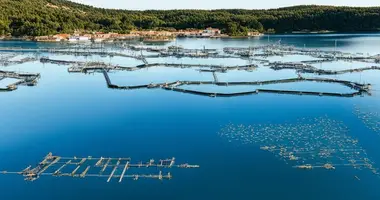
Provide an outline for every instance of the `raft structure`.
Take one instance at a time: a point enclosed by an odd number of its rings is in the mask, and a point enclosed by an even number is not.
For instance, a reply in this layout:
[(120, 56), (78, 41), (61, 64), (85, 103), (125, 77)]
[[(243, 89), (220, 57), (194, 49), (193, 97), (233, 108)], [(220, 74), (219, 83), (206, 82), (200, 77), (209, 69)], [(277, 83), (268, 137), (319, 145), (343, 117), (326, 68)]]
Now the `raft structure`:
[(281, 44), (280, 40), (278, 43), (260, 46), (246, 47), (227, 47), (223, 48), (223, 52), (227, 54), (234, 55), (240, 55), (244, 57), (263, 57), (263, 58), (275, 56), (299, 55), (310, 56), (317, 59), (317, 60), (306, 61), (305, 63), (332, 62), (337, 60), (348, 61), (356, 61), (370, 63), (378, 63), (379, 55), (368, 55), (366, 56), (362, 53), (351, 53), (343, 52), (335, 50), (326, 50), (307, 48), (300, 48), (293, 46)]
[[(214, 81), (177, 81), (169, 83), (161, 83), (151, 84), (137, 85), (121, 86), (112, 84), (111, 80), (106, 70), (102, 70), (108, 88), (115, 89), (127, 90), (138, 89), (143, 89), (145, 88), (150, 89), (159, 88), (170, 91), (179, 92), (197, 95), (215, 97), (229, 97), (249, 95), (263, 93), (285, 94), (300, 95), (322, 96), (343, 97), (352, 97), (364, 95), (364, 94), (371, 95), (371, 84), (362, 84), (343, 80), (322, 78), (307, 78), (300, 76), (296, 78), (261, 81), (255, 81), (233, 82), (220, 82), (217, 77), (215, 73), (213, 73)], [(284, 83), (294, 83), (297, 82), (310, 82), (333, 83), (340, 84), (347, 87), (357, 91), (350, 93), (339, 93), (323, 92), (303, 91), (287, 90), (265, 89), (255, 89), (251, 91), (231, 93), (203, 92), (199, 91), (180, 88), (181, 86), (188, 85), (206, 85), (229, 86), (239, 86), (243, 85), (256, 86)]]
[(189, 64), (167, 63), (153, 63), (149, 64), (146, 60), (144, 64), (131, 67), (127, 67), (118, 65), (113, 65), (107, 64), (103, 62), (92, 62), (70, 61), (64, 60), (50, 59), (46, 57), (42, 57), (40, 60), (41, 63), (48, 63), (60, 65), (74, 65), (68, 68), (68, 72), (73, 73), (86, 73), (90, 71), (102, 70), (106, 70), (108, 71), (112, 70), (127, 71), (134, 71), (148, 68), (157, 67), (184, 68), (200, 68), (200, 72), (204, 67), (206, 71), (208, 70), (222, 72), (226, 72), (229, 70), (242, 70), (251, 71), (257, 68), (258, 66), (254, 64), (243, 65), (229, 66), (209, 64)]
[[(31, 165), (19, 172), (0, 171), (0, 174), (11, 174), (23, 176), (25, 181), (34, 181), (38, 179), (42, 176), (67, 177), (79, 178), (94, 177), (106, 178), (108, 182), (115, 179), (120, 183), (125, 179), (131, 179), (135, 180), (142, 179), (148, 179), (169, 180), (173, 178), (170, 172), (165, 173), (164, 175), (163, 170), (167, 170), (173, 168), (189, 169), (192, 168), (199, 168), (199, 165), (181, 164), (176, 164), (174, 158), (160, 160), (157, 162), (151, 158), (148, 162), (143, 162), (133, 163), (130, 158), (117, 158), (105, 157), (95, 158), (90, 156), (86, 157), (66, 157), (56, 156), (49, 152), (39, 164), (32, 168)], [(132, 174), (128, 173), (128, 170), (134, 168), (138, 169), (149, 168), (159, 171), (155, 174)], [(70, 171), (65, 169), (70, 168)]]
[[(305, 63), (333, 62), (337, 60), (348, 61), (356, 61), (370, 63), (379, 63), (380, 59), (380, 55), (365, 55), (361, 53), (347, 53), (334, 50), (326, 50), (306, 48), (299, 48), (277, 42), (277, 43), (268, 45), (247, 47), (226, 47), (221, 50), (217, 49), (207, 49), (206, 47), (199, 49), (189, 49), (178, 46), (160, 47), (155, 46), (129, 45), (122, 43), (114, 43), (111, 48), (106, 48), (103, 44), (99, 46), (90, 45), (72, 46), (62, 45), (62, 48), (29, 48), (7, 47), (0, 47), (0, 52), (21, 53), (35, 53), (39, 54), (44, 53), (81, 56), (86, 56), (97, 55), (114, 57), (112, 56), (127, 57), (142, 60), (146, 58), (173, 57), (182, 58), (226, 58), (257, 59), (263, 61), (268, 57), (276, 56), (301, 55), (310, 56), (318, 60), (314, 60), (306, 61)], [(149, 55), (142, 56), (142, 51), (149, 52)]]
[(4, 71), (0, 70), (0, 81), (6, 78), (18, 79), (20, 81), (18, 81), (7, 86), (5, 87), (7, 88), (0, 88), (0, 91), (13, 91), (17, 89), (19, 85), (33, 86), (37, 85), (37, 83), (40, 77), (40, 74), (38, 73), (19, 73), (11, 71)]
[(18, 54), (14, 54), (15, 53), (11, 54), (6, 54), (4, 55), (0, 54), (0, 66), (2, 66), (6, 67), (14, 65), (23, 64), (25, 63), (37, 61), (39, 59), (35, 56), (27, 56), (19, 59), (15, 59), (16, 56), (18, 56)]
[[(366, 94), (371, 95), (371, 85), (336, 79), (316, 78), (303, 78), (302, 74), (329, 75), (339, 75), (349, 73), (359, 73), (365, 71), (373, 70), (380, 71), (380, 66), (376, 66), (380, 56), (378, 55), (370, 55), (347, 53), (337, 51), (302, 48), (298, 48), (291, 46), (283, 45), (279, 42), (275, 44), (251, 47), (226, 47), (221, 50), (215, 49), (187, 49), (180, 46), (159, 47), (155, 46), (129, 45), (121, 43), (115, 43), (113, 48), (104, 48), (103, 43), (100, 47), (92, 45), (72, 46), (63, 45), (57, 48), (16, 48), (10, 47), (0, 48), (0, 52), (6, 52), (2, 58), (3, 62), (11, 62), (10, 59), (19, 53), (33, 53), (37, 55), (40, 53), (58, 54), (66, 54), (83, 56), (92, 55), (129, 57), (139, 60), (143, 64), (132, 66), (122, 66), (118, 64), (105, 63), (104, 61), (91, 61), (87, 62), (72, 60), (52, 59), (45, 56), (39, 59), (41, 63), (47, 63), (59, 65), (70, 65), (66, 70), (70, 73), (103, 73), (108, 88), (127, 90), (149, 88), (147, 89), (160, 88), (169, 91), (179, 92), (204, 96), (217, 97), (228, 97), (266, 93), (301, 95), (347, 97), (362, 96)], [(108, 72), (126, 71), (127, 72), (153, 68), (156, 67), (179, 68), (189, 68), (202, 73), (210, 73), (210, 81), (184, 80), (179, 80), (172, 82), (141, 84), (143, 85), (120, 85), (112, 84), (111, 80), (108, 76)], [(302, 82), (308, 81), (316, 82), (316, 84), (321, 82), (341, 84), (357, 91), (349, 93), (301, 91), (291, 90), (262, 89), (258, 88), (249, 91), (228, 93), (218, 92), (205, 92), (188, 89), (181, 86), (192, 85), (240, 86), (247, 85), (256, 86), (281, 83)], [(296, 78), (261, 81), (243, 81), (227, 82), (219, 79), (218, 74), (238, 70), (252, 72), (260, 67), (268, 67), (274, 71), (283, 70), (293, 70), (299, 76)], [(175, 63), (163, 62), (149, 62), (148, 58), (167, 57), (172, 56), (176, 57), (217, 58), (239, 58), (247, 61), (250, 64), (240, 65), (206, 64)], [(317, 63), (334, 62), (339, 60), (348, 61), (356, 61), (368, 63), (373, 63), (373, 66), (352, 69), (334, 70), (330, 70), (318, 68), (312, 65)], [(287, 56), (290, 55), (302, 55), (309, 56), (313, 59), (296, 62), (272, 62), (266, 58), (273, 56)], [(150, 53), (145, 56), (142, 51)], [(8, 87), (13, 89), (14, 85)]]
[(270, 68), (274, 70), (278, 70), (291, 69), (296, 70), (297, 73), (311, 73), (321, 75), (335, 75), (348, 73), (361, 72), (371, 70), (379, 70), (380, 72), (380, 66), (373, 66), (358, 68), (351, 69), (337, 70), (331, 70), (319, 69), (311, 65), (307, 64), (306, 63), (306, 62), (310, 63), (311, 61), (303, 61), (298, 63), (296, 62), (277, 62), (269, 63), (266, 65), (271, 67)]
[(85, 56), (89, 56), (93, 55), (106, 56), (112, 57), (116, 56), (123, 57), (139, 59), (141, 59), (140, 55), (135, 55), (124, 53), (113, 51), (109, 51), (102, 48), (95, 48), (87, 47), (75, 48), (77, 47), (69, 48), (20, 48), (10, 47), (6, 47), (4, 48), (0, 48), (0, 52), (22, 53), (33, 53), (37, 54), (48, 53), (59, 55), (64, 55)]

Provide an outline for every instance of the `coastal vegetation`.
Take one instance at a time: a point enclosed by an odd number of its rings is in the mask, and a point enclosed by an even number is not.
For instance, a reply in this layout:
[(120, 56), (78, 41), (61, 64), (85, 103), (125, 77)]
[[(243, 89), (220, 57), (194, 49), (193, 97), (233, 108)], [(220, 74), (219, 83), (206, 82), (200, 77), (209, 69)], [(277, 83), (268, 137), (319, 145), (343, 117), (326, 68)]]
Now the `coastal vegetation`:
[(315, 5), (290, 7), (277, 9), (263, 10), (250, 10), (238, 9), (216, 10), (157, 10), (135, 11), (97, 8), (64, 0), (0, 0), (0, 35), (25, 36), (34, 36), (49, 35), (59, 33), (71, 33), (76, 30), (127, 33), (132, 30), (141, 29), (157, 30), (202, 29), (209, 27), (219, 28), (226, 34), (234, 36), (244, 36), (250, 31), (285, 33), (301, 31), (333, 31), (344, 32), (375, 31), (380, 30), (380, 7), (371, 7), (367, 8), (351, 7), (316, 6)]

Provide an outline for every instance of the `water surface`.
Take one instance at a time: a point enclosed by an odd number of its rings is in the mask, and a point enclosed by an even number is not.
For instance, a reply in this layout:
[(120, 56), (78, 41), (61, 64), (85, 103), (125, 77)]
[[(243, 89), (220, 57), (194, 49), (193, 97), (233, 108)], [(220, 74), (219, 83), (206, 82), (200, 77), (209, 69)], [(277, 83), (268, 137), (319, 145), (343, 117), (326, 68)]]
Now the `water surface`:
[[(228, 124), (254, 125), (259, 124), (294, 124), (301, 119), (323, 118), (338, 121), (348, 128), (346, 135), (357, 140), (376, 166), (380, 166), (379, 136), (374, 129), (369, 128), (355, 113), (355, 106), (370, 108), (370, 112), (380, 112), (380, 71), (370, 71), (326, 77), (373, 84), (372, 96), (348, 98), (265, 94), (228, 98), (212, 98), (157, 89), (125, 90), (108, 89), (102, 74), (68, 74), (67, 67), (36, 62), (0, 68), (6, 70), (41, 73), (41, 79), (36, 87), (20, 86), (18, 90), (0, 94), (0, 170), (20, 170), (31, 164), (35, 164), (49, 152), (64, 156), (92, 156), (131, 157), (134, 161), (175, 157), (181, 163), (199, 164), (202, 168), (172, 170), (173, 179), (169, 181), (143, 180), (106, 183), (106, 179), (96, 178), (83, 179), (43, 177), (34, 182), (25, 182), (21, 176), (0, 175), (1, 199), (8, 200), (35, 199), (47, 200), (86, 199), (270, 199), (316, 200), (323, 199), (329, 200), (380, 199), (380, 178), (367, 170), (356, 170), (351, 167), (340, 167), (335, 170), (315, 169), (308, 171), (295, 169), (269, 152), (260, 150), (260, 144), (232, 142), (217, 133)], [(312, 48), (333, 49), (336, 40), (340, 51), (380, 54), (380, 34), (343, 35), (325, 34), (321, 35), (278, 35), (269, 37), (269, 43), (274, 43), (281, 39), (281, 43)], [(158, 67), (131, 72), (109, 73), (113, 82), (122, 85), (131, 85), (167, 82), (179, 80), (213, 80), (212, 74), (186, 69)], [(255, 81), (298, 77), (294, 70), (274, 71), (263, 65), (252, 72), (234, 70), (228, 73), (217, 73), (221, 81)], [(244, 47), (268, 44), (268, 37), (253, 39), (178, 39), (176, 43), (187, 48), (222, 48), (227, 46)], [(151, 62), (168, 62), (179, 63), (240, 65), (247, 64), (246, 60), (222, 59), (203, 59), (151, 58)], [(108, 62), (125, 66), (134, 66), (143, 62), (129, 58), (92, 56), (87, 58), (67, 55), (46, 55), (52, 58), (86, 61), (91, 60)], [(294, 83), (277, 86), (281, 88), (347, 92), (340, 85)], [(57, 45), (56, 44), (8, 41), (0, 43), (2, 47), (25, 47), (32, 48)], [(301, 56), (292, 58), (273, 58), (277, 60), (298, 61), (310, 59)], [(341, 64), (326, 64), (321, 67), (340, 69)], [(349, 67), (356, 67), (359, 63), (343, 63)], [(303, 76), (315, 77), (312, 73)]]

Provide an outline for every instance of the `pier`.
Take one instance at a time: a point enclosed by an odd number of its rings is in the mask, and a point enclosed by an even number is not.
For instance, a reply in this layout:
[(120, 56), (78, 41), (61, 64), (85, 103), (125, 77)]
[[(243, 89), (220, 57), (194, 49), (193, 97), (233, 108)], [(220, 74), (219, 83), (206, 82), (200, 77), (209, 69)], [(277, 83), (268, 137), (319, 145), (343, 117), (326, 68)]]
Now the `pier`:
[[(194, 168), (199, 168), (199, 165), (191, 165), (186, 163), (182, 164), (175, 164), (175, 158), (167, 159), (163, 159), (156, 163), (155, 160), (151, 159), (147, 162), (131, 163), (131, 158), (105, 158), (103, 157), (97, 158), (89, 156), (81, 158), (79, 157), (64, 157), (56, 156), (49, 152), (44, 158), (44, 159), (33, 168), (29, 166), (23, 170), (17, 172), (7, 171), (0, 171), (0, 174), (5, 174), (22, 175), (25, 181), (34, 181), (38, 179), (42, 176), (52, 176), (57, 177), (66, 176), (76, 178), (96, 177), (107, 178), (107, 182), (110, 182), (114, 178), (118, 179), (119, 184), (123, 179), (130, 178), (137, 181), (139, 178), (165, 180), (164, 179), (168, 180), (172, 179), (171, 173), (163, 174), (162, 170), (167, 170), (171, 168), (189, 169)], [(126, 174), (130, 168), (152, 168), (158, 170), (158, 174)], [(64, 172), (66, 167), (70, 165), (75, 166), (74, 171)], [(103, 174), (107, 169), (112, 169), (111, 174)], [(50, 168), (58, 168), (56, 171), (48, 172)], [(93, 172), (97, 170), (97, 173)], [(121, 174), (118, 172), (122, 171)]]

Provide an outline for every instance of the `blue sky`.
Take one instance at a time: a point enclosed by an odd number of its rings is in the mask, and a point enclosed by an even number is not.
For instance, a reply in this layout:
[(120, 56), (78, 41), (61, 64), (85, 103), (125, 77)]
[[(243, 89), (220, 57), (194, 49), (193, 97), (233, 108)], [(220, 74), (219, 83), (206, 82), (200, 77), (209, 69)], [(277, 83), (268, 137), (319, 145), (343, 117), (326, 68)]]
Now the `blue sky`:
[(73, 1), (91, 5), (99, 7), (109, 8), (130, 9), (136, 10), (155, 9), (207, 9), (230, 8), (258, 9), (269, 8), (275, 8), (295, 5), (314, 4), (323, 5), (366, 6), (380, 6), (380, 0), (259, 0), (212, 0), (71, 0)]

